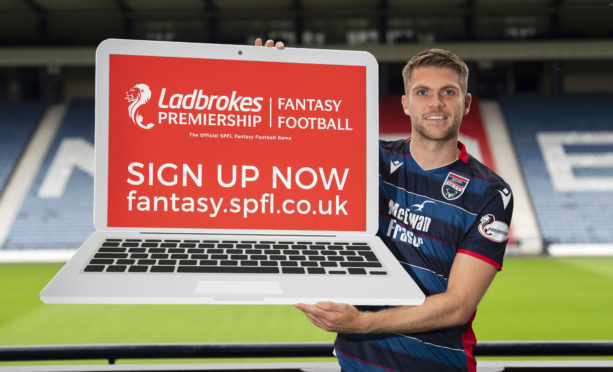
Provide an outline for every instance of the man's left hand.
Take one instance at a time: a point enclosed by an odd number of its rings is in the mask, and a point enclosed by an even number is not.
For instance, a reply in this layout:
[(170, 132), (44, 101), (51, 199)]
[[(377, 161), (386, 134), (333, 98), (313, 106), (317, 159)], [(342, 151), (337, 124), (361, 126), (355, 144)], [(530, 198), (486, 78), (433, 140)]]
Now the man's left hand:
[(320, 328), (329, 332), (356, 333), (368, 333), (368, 313), (360, 311), (352, 305), (330, 302), (319, 302), (314, 305), (308, 305), (300, 303), (295, 305), (298, 309), (304, 312), (313, 324)]

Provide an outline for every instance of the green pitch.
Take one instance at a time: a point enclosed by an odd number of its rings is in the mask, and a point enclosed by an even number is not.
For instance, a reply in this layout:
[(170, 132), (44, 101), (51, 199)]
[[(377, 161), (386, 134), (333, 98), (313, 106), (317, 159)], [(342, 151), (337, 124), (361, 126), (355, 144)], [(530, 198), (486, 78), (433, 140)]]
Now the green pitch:
[[(291, 306), (208, 306), (186, 305), (46, 305), (39, 300), (39, 292), (60, 268), (60, 264), (20, 264), (16, 265), (0, 265), (0, 345), (15, 345), (137, 343), (214, 343), (237, 342), (294, 342), (333, 341), (334, 335), (322, 331), (311, 325), (301, 312)], [(503, 269), (498, 275), (479, 308), (474, 328), (479, 340), (609, 340), (613, 338), (613, 258), (581, 259), (525, 258), (507, 258)]]

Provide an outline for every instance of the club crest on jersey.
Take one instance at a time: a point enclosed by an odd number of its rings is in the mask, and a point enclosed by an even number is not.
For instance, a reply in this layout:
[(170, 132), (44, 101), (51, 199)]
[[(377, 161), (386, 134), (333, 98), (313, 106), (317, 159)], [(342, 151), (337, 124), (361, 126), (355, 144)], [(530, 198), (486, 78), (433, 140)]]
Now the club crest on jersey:
[(509, 236), (509, 229), (508, 225), (504, 222), (500, 221), (496, 221), (494, 216), (492, 214), (488, 214), (481, 217), (480, 222), (478, 229), (481, 235), (488, 239), (496, 242), (501, 243), (507, 240)]
[(453, 200), (458, 199), (462, 195), (466, 188), (470, 180), (467, 178), (459, 175), (452, 172), (449, 172), (445, 180), (442, 185), (441, 192), (445, 199), (449, 200)]

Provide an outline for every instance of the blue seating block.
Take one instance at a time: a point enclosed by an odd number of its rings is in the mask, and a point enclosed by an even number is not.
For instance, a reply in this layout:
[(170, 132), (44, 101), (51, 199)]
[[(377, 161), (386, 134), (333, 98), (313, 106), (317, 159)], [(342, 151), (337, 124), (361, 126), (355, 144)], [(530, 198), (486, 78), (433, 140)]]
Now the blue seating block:
[(59, 147), (64, 140), (72, 138), (79, 138), (90, 144), (93, 152), (94, 140), (94, 100), (79, 100), (71, 103), (57, 133), (15, 220), (2, 248), (7, 249), (55, 249), (78, 248), (93, 231), (93, 175), (76, 167), (72, 168), (72, 173), (62, 193), (57, 197), (51, 197), (39, 196), (38, 192), (53, 160), (57, 155)]
[[(556, 96), (547, 96), (532, 94), (524, 94), (502, 97), (501, 101), (503, 110), (526, 183), (542, 232), (545, 243), (613, 243), (613, 190), (597, 190), (577, 189), (561, 190), (555, 187), (537, 138), (539, 133), (566, 132), (568, 137), (592, 133), (595, 138), (613, 134), (613, 94), (571, 94)], [(591, 144), (564, 144), (562, 148), (565, 155), (554, 162), (565, 162), (568, 156), (590, 156), (601, 157), (607, 154), (613, 155), (613, 143)], [(613, 167), (603, 166), (577, 166), (572, 166), (572, 175), (579, 180), (585, 180), (589, 177), (595, 177), (610, 185), (613, 181)], [(577, 133), (571, 135), (567, 132)]]
[(37, 124), (43, 113), (46, 104), (39, 102), (34, 102), (12, 103), (2, 102), (0, 105), (0, 126), (2, 133), (0, 136), (0, 193), (3, 191), (10, 176), (14, 171), (15, 167), (35, 129)]

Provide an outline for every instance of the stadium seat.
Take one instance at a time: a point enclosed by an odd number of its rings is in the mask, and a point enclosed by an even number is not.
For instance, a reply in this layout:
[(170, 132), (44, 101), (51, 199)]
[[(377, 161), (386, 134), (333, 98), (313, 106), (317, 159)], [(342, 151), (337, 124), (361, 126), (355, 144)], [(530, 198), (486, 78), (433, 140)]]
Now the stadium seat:
[(609, 206), (613, 204), (613, 94), (571, 94), (552, 96), (528, 94), (501, 97), (501, 102), (511, 135), (542, 232), (546, 244), (608, 243), (613, 241), (613, 230), (611, 226), (613, 211)]
[(0, 137), (0, 192), (1, 194), (7, 182), (15, 167), (43, 112), (45, 104), (41, 102), (32, 102), (12, 103), (4, 102), (0, 104), (0, 128), (2, 128), (2, 134)]
[(3, 249), (55, 249), (78, 248), (93, 230), (93, 152), (94, 130), (94, 100), (76, 100), (71, 103), (30, 189), (3, 244)]

